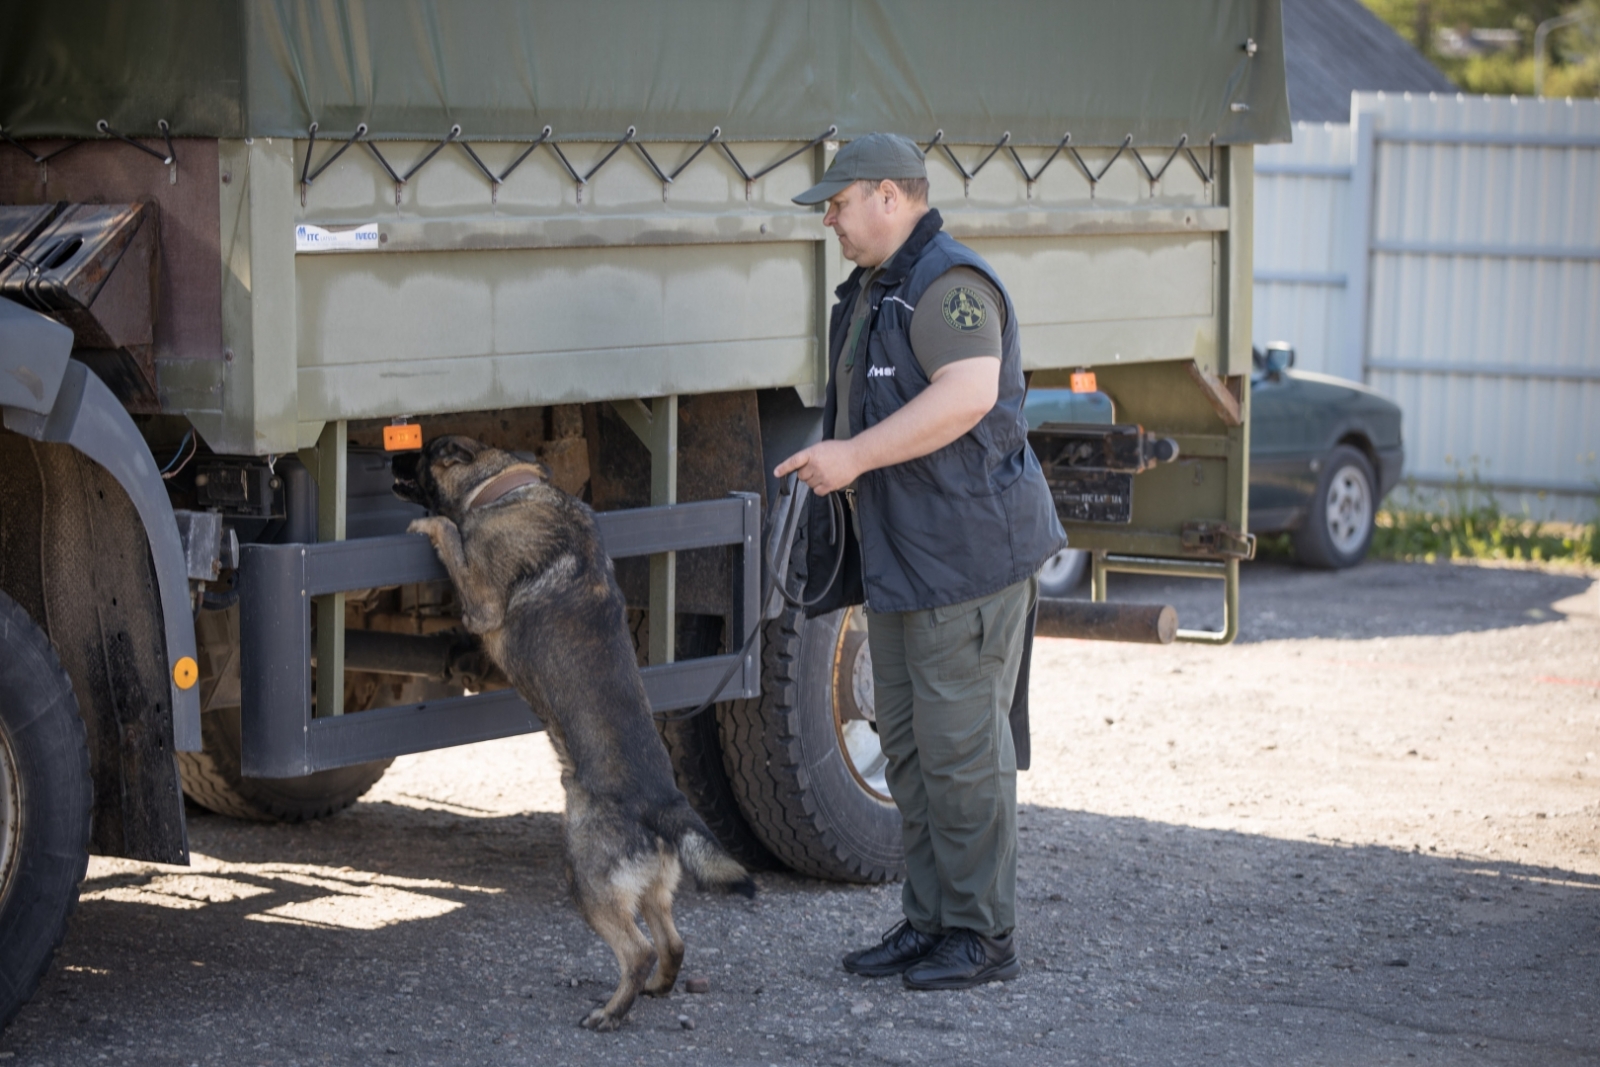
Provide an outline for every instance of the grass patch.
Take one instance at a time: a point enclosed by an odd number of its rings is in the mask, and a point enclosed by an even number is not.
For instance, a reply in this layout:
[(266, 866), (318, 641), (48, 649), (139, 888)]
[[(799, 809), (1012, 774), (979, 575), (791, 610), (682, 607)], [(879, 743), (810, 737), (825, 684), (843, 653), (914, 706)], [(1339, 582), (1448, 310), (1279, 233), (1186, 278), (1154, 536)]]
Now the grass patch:
[[(1596, 499), (1596, 520), (1586, 524), (1549, 523), (1506, 513), (1477, 477), (1462, 474), (1453, 487), (1438, 494), (1433, 506), (1383, 508), (1379, 512), (1368, 558), (1407, 561), (1465, 560), (1469, 559), (1588, 564), (1600, 563), (1600, 495)], [(1408, 486), (1407, 500), (1424, 501), (1414, 484)]]

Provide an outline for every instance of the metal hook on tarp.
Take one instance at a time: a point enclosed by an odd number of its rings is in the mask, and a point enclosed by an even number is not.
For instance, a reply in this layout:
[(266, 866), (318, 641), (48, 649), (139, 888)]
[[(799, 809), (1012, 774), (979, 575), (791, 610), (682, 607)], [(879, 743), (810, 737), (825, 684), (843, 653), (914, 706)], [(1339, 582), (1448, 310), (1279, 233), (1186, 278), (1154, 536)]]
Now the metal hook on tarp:
[(1031, 175), (1014, 147), (1007, 145), (1007, 151), (1025, 179), (1027, 186), (1027, 198), (1032, 199), (1034, 185), (1046, 170), (1071, 142), (1071, 133), (1067, 131), (1048, 158), (1041, 164), (1036, 172)]
[(374, 142), (366, 140), (362, 142), (380, 163), (395, 185), (395, 206), (401, 205), (402, 191), (405, 184), (441, 151), (447, 145), (460, 135), (461, 131), (459, 124), (455, 124), (439, 143), (408, 169), (404, 175), (398, 174), (383, 155)]
[(115, 138), (133, 146), (159, 160), (170, 168), (169, 175), (169, 182), (176, 185), (177, 177), (176, 156), (171, 136), (169, 123), (164, 119), (158, 120), (158, 127), (164, 139), (166, 148), (165, 154), (110, 127), (107, 120), (101, 119), (96, 122), (96, 129), (102, 134)]
[(521, 164), (541, 145), (547, 143), (553, 132), (551, 125), (545, 125), (538, 138), (530, 144), (497, 176), (493, 174), (476, 153), (465, 141), (458, 142), (479, 168), (491, 182), (491, 202), (497, 204), (498, 200), (498, 189)]
[(358, 124), (354, 132), (313, 171), (311, 165), (319, 124), (313, 121), (308, 128), (308, 144), (302, 169), (301, 182), (301, 206), (305, 206), (308, 187), (352, 145), (359, 141), (366, 133), (369, 127), (364, 123)]
[(1209, 185), (1214, 181), (1215, 165), (1215, 134), (1208, 140), (1208, 158), (1206, 167), (1202, 168), (1194, 152), (1185, 145), (1184, 151), (1190, 164), (1202, 181)]
[(718, 146), (745, 182), (747, 202), (751, 197), (754, 182), (810, 149), (838, 133), (837, 125), (830, 125), (827, 129), (807, 143), (763, 168), (753, 173), (748, 172), (734, 154), (725, 141), (717, 141)]
[(1089, 182), (1091, 199), (1095, 194), (1098, 184), (1116, 161), (1132, 144), (1133, 137), (1130, 132), (1097, 174), (1088, 166), (1074, 146), (1068, 145), (1067, 149)]
[(54, 151), (41, 156), (35, 153), (14, 138), (2, 128), (0, 128), (0, 139), (9, 144), (17, 150), (27, 156), (36, 164), (43, 166), (51, 160), (80, 145), (82, 141), (70, 140)]
[(1155, 187), (1170, 165), (1186, 147), (1188, 136), (1184, 134), (1159, 168), (1152, 172), (1141, 154), (1137, 148), (1131, 148), (1132, 154), (1145, 175), (1151, 186), (1152, 195)]
[[(933, 138), (924, 149), (925, 154), (936, 146), (942, 151), (963, 178), (964, 184), (964, 194), (970, 190), (970, 183), (983, 168), (1003, 147), (1007, 147), (1011, 138), (1011, 131), (1006, 131), (979, 163), (969, 172), (954, 154), (950, 148), (944, 141), (944, 133), (943, 128), (936, 130)], [(1024, 177), (1028, 172), (1023, 168)]]
[(666, 201), (669, 188), (677, 178), (704, 150), (721, 135), (721, 126), (714, 126), (708, 137), (701, 141), (696, 147), (670, 174), (664, 172), (642, 142), (634, 141), (633, 145), (662, 183), (662, 200)]

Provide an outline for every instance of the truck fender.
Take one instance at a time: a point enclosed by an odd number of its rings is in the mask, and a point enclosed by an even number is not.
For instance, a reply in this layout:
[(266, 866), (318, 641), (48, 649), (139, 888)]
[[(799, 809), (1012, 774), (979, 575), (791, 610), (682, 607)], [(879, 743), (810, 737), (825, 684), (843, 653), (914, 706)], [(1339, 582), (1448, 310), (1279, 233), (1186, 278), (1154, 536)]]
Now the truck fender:
[(67, 444), (98, 464), (118, 482), (135, 507), (147, 537), (158, 586), (167, 659), (166, 672), (173, 709), (173, 743), (178, 750), (197, 751), (201, 746), (199, 691), (194, 679), (196, 643), (186, 563), (177, 525), (160, 473), (147, 445), (132, 420), (110, 389), (81, 362), (68, 360), (48, 414), (10, 405), (1, 409), (5, 428), (40, 442)]

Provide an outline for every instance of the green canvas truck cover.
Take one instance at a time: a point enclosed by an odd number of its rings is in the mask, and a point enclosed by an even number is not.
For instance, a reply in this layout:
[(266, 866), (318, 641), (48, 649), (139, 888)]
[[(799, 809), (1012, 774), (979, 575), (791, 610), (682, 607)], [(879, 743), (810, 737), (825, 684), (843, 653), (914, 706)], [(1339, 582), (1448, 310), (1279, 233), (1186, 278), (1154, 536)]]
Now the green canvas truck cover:
[(993, 142), (1008, 130), (1015, 144), (1055, 144), (1069, 131), (1078, 145), (1171, 144), (1185, 134), (1194, 145), (1279, 142), (1290, 138), (1279, 0), (742, 0), (596, 0), (584, 3), (450, 0), (81, 0), (0, 5), (0, 132), (11, 138), (96, 137), (101, 119), (114, 132), (153, 138), (165, 119), (174, 137), (303, 137), (313, 121), (325, 137), (347, 134), (365, 122), (373, 139), (437, 139), (458, 123), (467, 139), (532, 139), (547, 124), (561, 140), (613, 140), (633, 125), (640, 140), (701, 140), (717, 125), (726, 140), (810, 140), (833, 125), (842, 139), (879, 129), (962, 143)]

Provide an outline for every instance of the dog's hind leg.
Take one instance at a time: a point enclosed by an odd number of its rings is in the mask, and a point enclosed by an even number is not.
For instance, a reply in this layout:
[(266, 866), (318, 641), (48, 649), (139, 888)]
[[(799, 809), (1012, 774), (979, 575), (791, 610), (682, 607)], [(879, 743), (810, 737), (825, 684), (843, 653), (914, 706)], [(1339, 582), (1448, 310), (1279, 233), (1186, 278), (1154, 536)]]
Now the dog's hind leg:
[(580, 898), (580, 906), (589, 925), (615, 951), (620, 973), (619, 984), (607, 1003), (589, 1013), (580, 1023), (583, 1027), (600, 1031), (613, 1030), (620, 1026), (656, 964), (656, 953), (635, 923), (634, 916), (639, 894), (629, 892), (613, 883), (602, 900)]
[(673, 922), (672, 909), (674, 893), (679, 880), (681, 869), (675, 857), (667, 856), (662, 860), (660, 876), (645, 891), (640, 900), (643, 915), (651, 931), (658, 957), (657, 967), (642, 991), (648, 995), (664, 996), (672, 992), (684, 958), (685, 945)]

